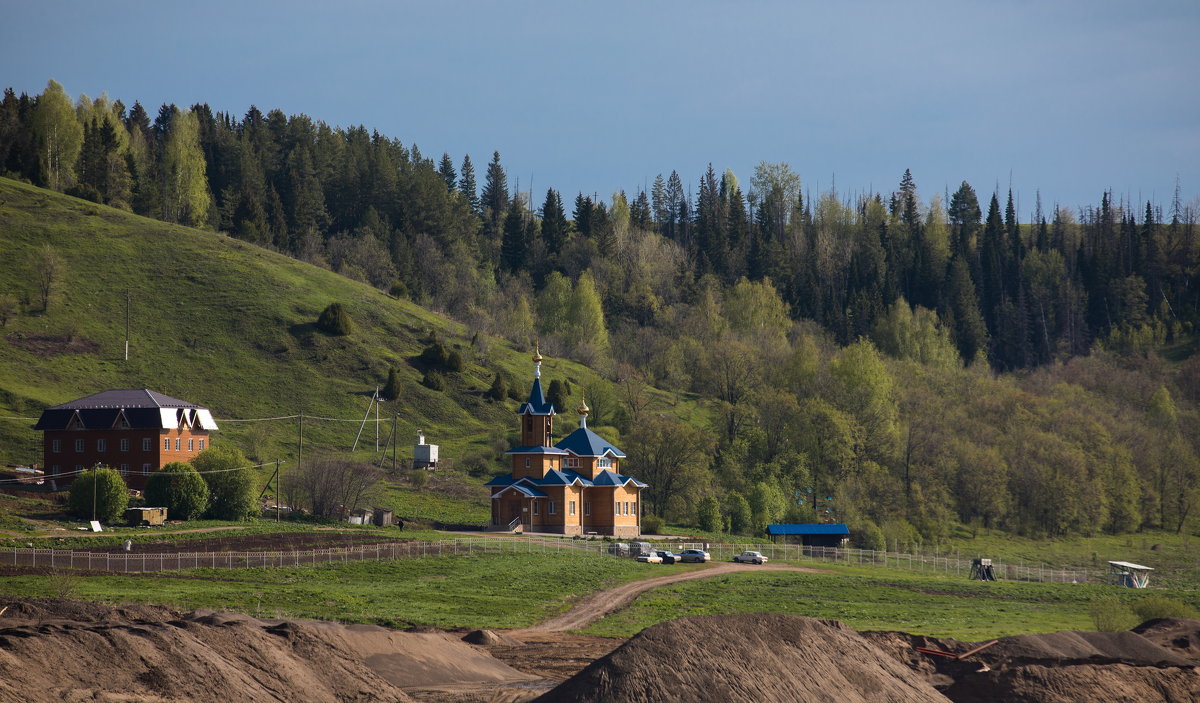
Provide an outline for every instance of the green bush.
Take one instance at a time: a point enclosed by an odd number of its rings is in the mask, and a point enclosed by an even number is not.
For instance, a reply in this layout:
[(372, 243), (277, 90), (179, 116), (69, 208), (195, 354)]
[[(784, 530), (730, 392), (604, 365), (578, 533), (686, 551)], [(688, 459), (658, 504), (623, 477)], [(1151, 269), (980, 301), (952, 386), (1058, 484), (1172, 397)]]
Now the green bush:
[(171, 462), (150, 476), (147, 481), (144, 492), (146, 505), (150, 507), (167, 507), (168, 518), (174, 520), (190, 520), (200, 517), (208, 507), (209, 497), (209, 486), (192, 465), (182, 462)]
[(497, 371), (492, 384), (488, 391), (485, 393), (485, 397), (495, 401), (500, 401), (504, 400), (508, 392), (508, 386), (501, 374)]
[(425, 375), (422, 380), (422, 385), (436, 391), (443, 391), (445, 388), (445, 377), (440, 371), (430, 369)]
[(1131, 609), (1114, 596), (1102, 596), (1092, 600), (1089, 605), (1088, 612), (1091, 617), (1096, 630), (1102, 632), (1118, 632), (1128, 630), (1136, 624)]
[(381, 392), (382, 397), (386, 400), (393, 401), (399, 399), (401, 391), (401, 385), (396, 368), (390, 368), (387, 381)]
[(700, 529), (709, 532), (720, 532), (724, 525), (724, 521), (720, 512), (719, 500), (712, 496), (703, 497), (697, 506), (697, 523)]
[(353, 323), (350, 317), (340, 302), (335, 302), (324, 308), (317, 321), (317, 327), (328, 334), (342, 336), (350, 334), (353, 330)]
[(644, 534), (661, 534), (664, 526), (664, 522), (662, 518), (654, 515), (646, 515), (642, 517), (642, 525), (641, 529)]
[(255, 493), (255, 480), (251, 469), (246, 468), (250, 463), (240, 450), (223, 446), (211, 446), (192, 459), (191, 463), (203, 477), (208, 486), (210, 496), (209, 507), (205, 514), (208, 518), (223, 520), (241, 520), (256, 514), (258, 510)]
[(457, 350), (451, 350), (447, 356), (446, 365), (447, 369), (454, 372), (461, 372), (464, 367), (464, 361), (461, 353)]
[(441, 369), (446, 367), (449, 354), (445, 346), (439, 341), (434, 341), (427, 345), (422, 351), (418, 358), (420, 362), (431, 368)]
[(886, 551), (887, 546), (883, 532), (880, 527), (873, 522), (868, 520), (858, 526), (854, 533), (854, 541), (860, 548), (878, 551)]
[(86, 472), (75, 479), (69, 490), (68, 507), (70, 513), (84, 519), (93, 519), (93, 500), (95, 508), (95, 519), (103, 523), (112, 523), (120, 520), (128, 504), (128, 491), (124, 480), (116, 470), (107, 467)]
[(1140, 623), (1159, 618), (1168, 618), (1199, 619), (1200, 615), (1196, 609), (1183, 602), (1158, 594), (1150, 594), (1139, 599), (1132, 604), (1132, 610)]

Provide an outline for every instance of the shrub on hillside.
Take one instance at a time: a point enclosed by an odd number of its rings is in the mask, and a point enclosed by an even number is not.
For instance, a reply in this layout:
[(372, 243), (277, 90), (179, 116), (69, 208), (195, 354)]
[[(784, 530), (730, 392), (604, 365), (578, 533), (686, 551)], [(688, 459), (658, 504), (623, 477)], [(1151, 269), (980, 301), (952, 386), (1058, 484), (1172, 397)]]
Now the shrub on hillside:
[(328, 334), (342, 336), (350, 334), (353, 330), (353, 323), (350, 317), (340, 302), (335, 302), (324, 308), (317, 321), (317, 327)]
[(664, 526), (664, 521), (661, 517), (654, 515), (646, 515), (642, 517), (642, 524), (641, 529), (644, 534), (661, 534)]
[(257, 505), (254, 493), (255, 481), (251, 470), (247, 468), (250, 463), (240, 450), (223, 446), (211, 446), (192, 459), (191, 463), (203, 477), (208, 486), (210, 496), (209, 507), (205, 514), (209, 518), (223, 520), (241, 520), (257, 514)]
[(209, 486), (192, 465), (182, 462), (171, 462), (150, 476), (147, 480), (144, 493), (146, 505), (153, 507), (167, 507), (168, 518), (174, 520), (190, 520), (200, 517), (208, 507), (209, 497)]
[(713, 496), (705, 496), (699, 503), (696, 508), (697, 514), (697, 523), (700, 529), (709, 532), (720, 532), (724, 526), (724, 521), (720, 511), (719, 501)]
[(872, 521), (868, 520), (857, 526), (853, 532), (854, 536), (853, 539), (855, 543), (859, 548), (878, 551), (886, 551), (886, 540), (883, 532), (879, 526)]
[(422, 385), (436, 391), (443, 391), (445, 388), (445, 378), (443, 374), (436, 370), (429, 370), (424, 376), (422, 380)]
[(461, 372), (464, 367), (464, 361), (461, 354), (458, 350), (452, 350), (448, 353), (445, 366), (447, 370), (455, 372)]
[(1096, 630), (1102, 632), (1119, 632), (1127, 630), (1135, 625), (1134, 617), (1129, 607), (1114, 596), (1102, 596), (1092, 600), (1088, 607), (1088, 612), (1091, 617)]
[(485, 397), (495, 401), (500, 401), (504, 400), (508, 392), (508, 386), (501, 374), (497, 372), (490, 388), (485, 394)]
[(396, 368), (390, 368), (387, 381), (381, 392), (382, 397), (386, 400), (393, 401), (399, 399), (401, 391), (401, 386)]
[(1149, 620), (1160, 618), (1168, 618), (1199, 619), (1200, 615), (1196, 609), (1183, 602), (1158, 594), (1151, 594), (1143, 597), (1132, 604), (1132, 610), (1140, 622), (1145, 622)]
[(69, 490), (68, 509), (70, 513), (84, 519), (92, 519), (94, 506), (96, 520), (106, 523), (116, 522), (121, 519), (128, 504), (128, 491), (124, 480), (116, 470), (105, 467), (97, 470), (87, 471), (75, 479)]

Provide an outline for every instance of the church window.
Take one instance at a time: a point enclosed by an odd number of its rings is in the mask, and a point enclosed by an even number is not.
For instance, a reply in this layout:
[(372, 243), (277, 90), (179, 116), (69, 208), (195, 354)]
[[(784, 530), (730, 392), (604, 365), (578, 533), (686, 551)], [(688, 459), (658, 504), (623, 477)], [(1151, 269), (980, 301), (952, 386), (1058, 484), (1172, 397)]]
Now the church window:
[(607, 469), (612, 467), (612, 459), (606, 456), (599, 458), (598, 463), (599, 467), (603, 469)]
[(590, 502), (586, 501), (584, 503), (584, 515), (589, 517), (591, 513), (590, 508)]
[(539, 504), (535, 499), (532, 503), (533, 509), (532, 511), (534, 515), (538, 515), (539, 513)]
[(548, 515), (556, 515), (556, 505), (555, 501), (550, 500), (552, 501), (548, 501)]
[(576, 501), (572, 500), (573, 501), (569, 501), (569, 515), (576, 515)]

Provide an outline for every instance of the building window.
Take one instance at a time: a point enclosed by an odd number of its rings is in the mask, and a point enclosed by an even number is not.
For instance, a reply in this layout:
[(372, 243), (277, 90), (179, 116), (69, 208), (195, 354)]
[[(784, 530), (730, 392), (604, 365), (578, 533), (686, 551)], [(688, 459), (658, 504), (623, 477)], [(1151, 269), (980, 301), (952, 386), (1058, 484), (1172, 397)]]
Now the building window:
[(612, 462), (611, 458), (604, 456), (606, 457), (600, 457), (598, 461), (598, 465), (600, 468), (607, 469), (612, 467)]
[(572, 468), (576, 468), (580, 466), (579, 458), (575, 457), (568, 457), (566, 460), (566, 466)]
[(151, 465), (148, 463), (144, 463), (142, 466), (142, 475), (148, 475), (151, 470)]
[(556, 505), (555, 501), (548, 501), (548, 515), (556, 515)]
[(634, 501), (632, 505), (633, 505), (633, 514), (636, 515), (641, 515), (638, 511), (638, 505), (637, 501)]
[(530, 468), (531, 464), (531, 459), (527, 456), (525, 459), (525, 468)]
[(75, 452), (80, 453), (84, 452), (84, 439), (75, 439)]
[(176, 437), (175, 442), (175, 451), (180, 451), (181, 449), (181, 439)]
[(56, 439), (51, 441), (51, 449), (52, 453), (61, 453), (61, 440)]
[(620, 515), (621, 513), (621, 504), (618, 500), (614, 505), (614, 515)]
[(533, 511), (532, 509), (533, 515), (538, 515), (539, 513), (539, 505), (535, 499), (533, 502), (532, 500)]
[(147, 437), (148, 438), (143, 438), (142, 443), (142, 451), (147, 452), (152, 451), (152, 439)]
[(200, 437), (199, 442), (199, 450), (202, 451), (205, 449), (205, 439)]
[(165, 451), (170, 451), (171, 443), (171, 442), (170, 438), (164, 438), (164, 442), (163, 449)]
[(121, 475), (124, 476), (128, 475), (129, 471), (129, 465), (125, 463), (121, 464), (119, 470)]
[(61, 468), (60, 465), (56, 464), (52, 466), (51, 471), (51, 475), (53, 476), (57, 476), (60, 472)]
[(629, 516), (630, 512), (630, 504), (627, 500), (624, 503), (624, 514)]
[(83, 465), (77, 465), (79, 464), (75, 465), (74, 470), (77, 473), (81, 473), (85, 470)]
[(106, 451), (106, 440), (102, 439), (97, 439), (96, 446), (97, 452), (102, 452)]
[(584, 503), (584, 515), (589, 517), (591, 513), (590, 508), (590, 502), (586, 501)]
[(188, 443), (188, 451), (190, 452), (194, 451), (194, 440), (191, 438), (189, 438)]
[(125, 438), (121, 438), (119, 443), (119, 447), (120, 451), (129, 451), (129, 439)]
[(569, 501), (569, 514), (573, 516), (576, 514), (576, 501), (572, 500), (573, 501)]

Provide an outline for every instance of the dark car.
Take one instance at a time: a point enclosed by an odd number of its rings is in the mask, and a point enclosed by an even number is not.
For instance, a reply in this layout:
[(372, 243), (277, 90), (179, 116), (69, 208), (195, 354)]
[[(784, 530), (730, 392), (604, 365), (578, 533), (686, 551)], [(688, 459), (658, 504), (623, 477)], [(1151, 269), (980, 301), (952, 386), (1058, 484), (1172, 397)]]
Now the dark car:
[(710, 554), (706, 551), (698, 549), (690, 549), (680, 552), (678, 556), (681, 562), (705, 563), (711, 560)]
[(660, 550), (655, 553), (662, 559), (662, 564), (674, 564), (682, 561), (679, 555), (677, 555), (670, 551)]

